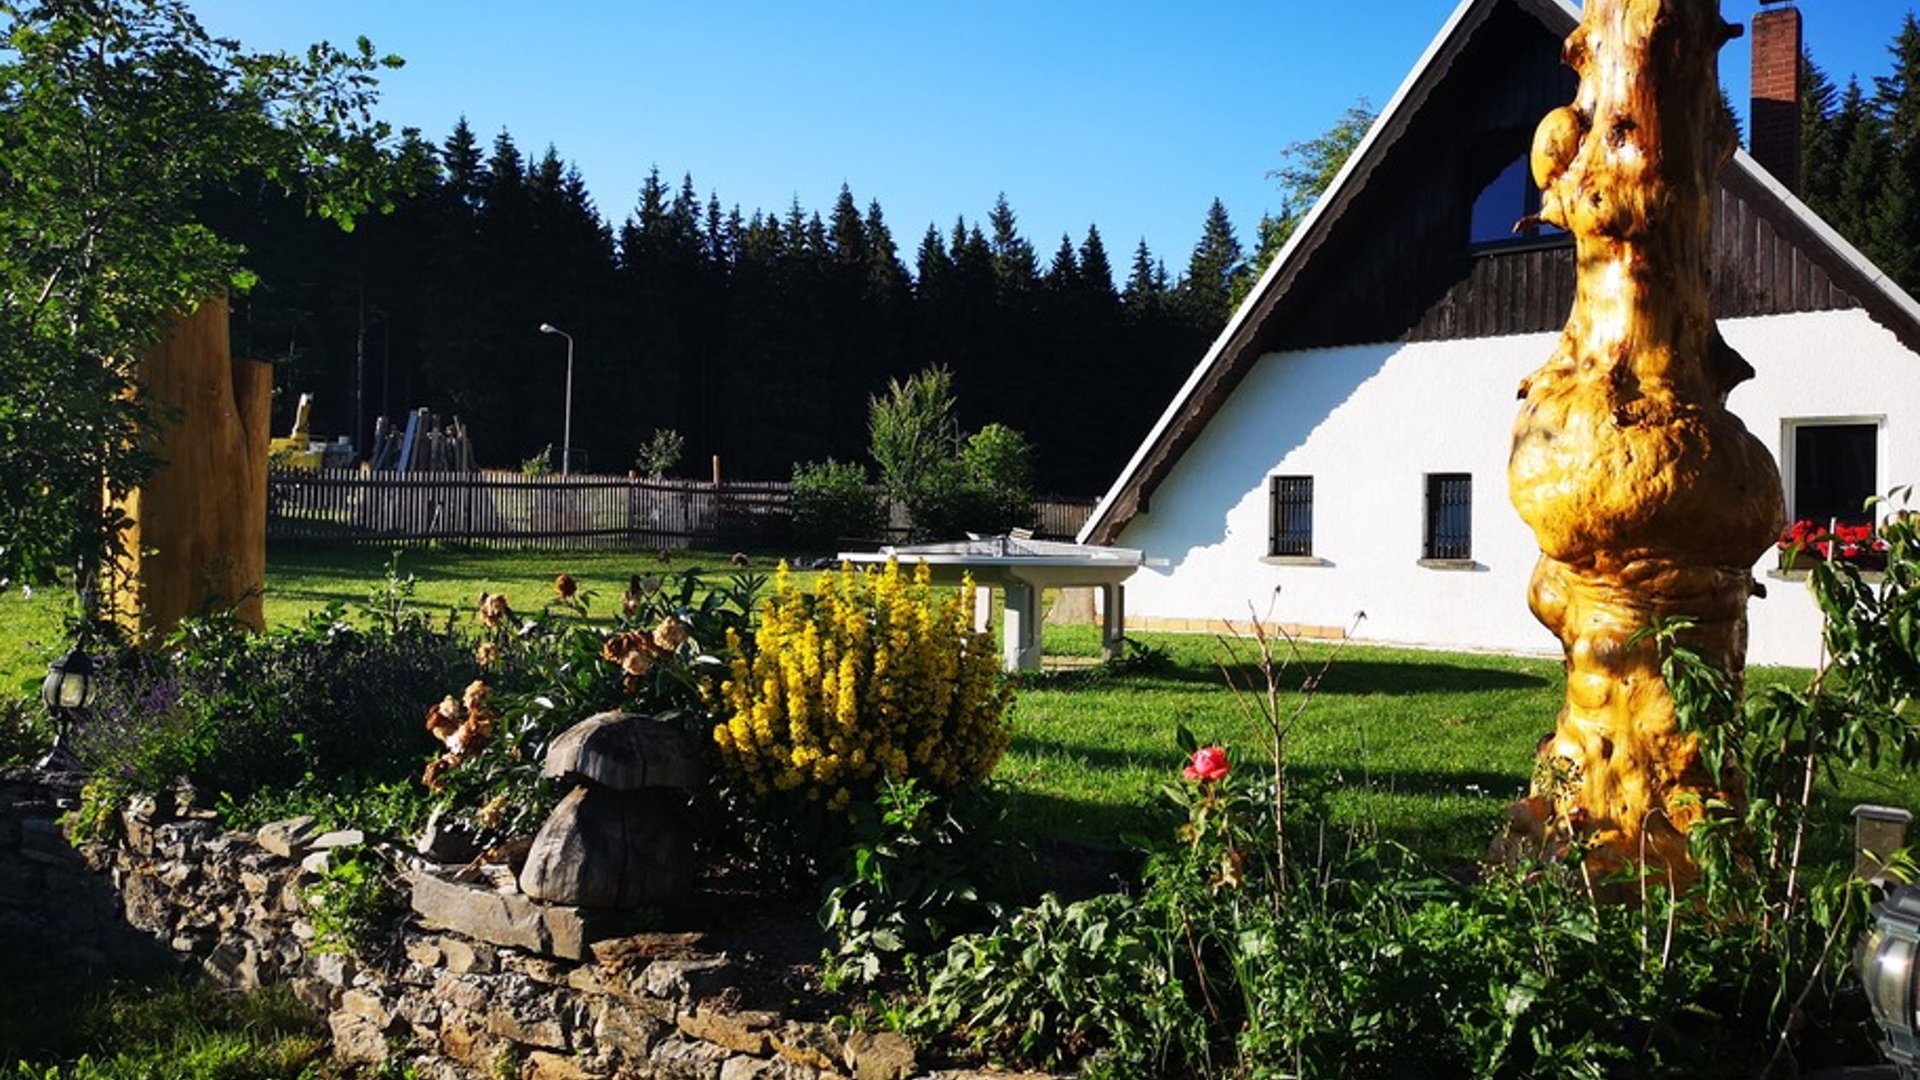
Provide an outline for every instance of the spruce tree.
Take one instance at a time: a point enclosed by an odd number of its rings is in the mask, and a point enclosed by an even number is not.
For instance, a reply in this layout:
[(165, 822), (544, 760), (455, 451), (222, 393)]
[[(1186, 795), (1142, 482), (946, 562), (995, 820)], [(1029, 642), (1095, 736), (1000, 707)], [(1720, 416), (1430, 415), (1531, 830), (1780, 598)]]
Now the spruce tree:
[(1800, 60), (1799, 124), (1801, 172), (1799, 194), (1808, 205), (1826, 217), (1838, 188), (1839, 165), (1843, 152), (1837, 141), (1834, 114), (1839, 102), (1839, 90), (1804, 48)]
[(1885, 178), (1867, 220), (1868, 253), (1884, 271), (1910, 291), (1920, 286), (1920, 255), (1916, 255), (1916, 245), (1920, 245), (1920, 20), (1909, 10), (1889, 50), (1894, 62), (1890, 75), (1876, 77), (1875, 110), (1884, 139), (1886, 157)]
[(1191, 255), (1186, 273), (1177, 289), (1177, 299), (1185, 314), (1199, 326), (1209, 326), (1216, 331), (1230, 317), (1232, 309), (1232, 284), (1242, 265), (1243, 253), (1224, 204), (1216, 197), (1209, 207), (1200, 238)]

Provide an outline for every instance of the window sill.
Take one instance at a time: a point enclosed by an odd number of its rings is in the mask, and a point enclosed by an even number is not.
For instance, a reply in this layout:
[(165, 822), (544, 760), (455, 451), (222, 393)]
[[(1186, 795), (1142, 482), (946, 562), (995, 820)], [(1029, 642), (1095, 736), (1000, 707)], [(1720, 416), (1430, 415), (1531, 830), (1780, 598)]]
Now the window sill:
[(1423, 568), (1436, 570), (1451, 571), (1478, 571), (1488, 569), (1483, 565), (1470, 558), (1464, 559), (1442, 559), (1422, 558), (1417, 560), (1417, 565)]
[(1279, 566), (1296, 566), (1329, 567), (1334, 565), (1331, 561), (1317, 556), (1282, 556), (1271, 555), (1261, 557), (1260, 561), (1265, 564)]
[[(1802, 582), (1808, 579), (1810, 570), (1798, 568), (1792, 569), (1776, 568), (1765, 571), (1765, 577), (1776, 580)], [(1861, 581), (1871, 584), (1877, 584), (1884, 581), (1884, 572), (1877, 569), (1860, 569)]]

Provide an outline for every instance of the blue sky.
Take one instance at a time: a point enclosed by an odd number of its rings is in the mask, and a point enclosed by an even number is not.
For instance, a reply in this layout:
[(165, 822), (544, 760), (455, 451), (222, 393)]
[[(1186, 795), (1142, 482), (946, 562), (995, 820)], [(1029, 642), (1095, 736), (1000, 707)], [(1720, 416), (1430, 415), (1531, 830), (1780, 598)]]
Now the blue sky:
[[(907, 260), (930, 221), (946, 231), (957, 215), (981, 221), (1002, 191), (1045, 261), (1065, 231), (1077, 241), (1096, 223), (1120, 271), (1142, 237), (1175, 275), (1183, 270), (1211, 198), (1221, 197), (1248, 247), (1258, 218), (1280, 202), (1267, 174), (1288, 144), (1320, 134), (1362, 96), (1383, 107), (1453, 8), (1449, 0), (1267, 0), (1263, 3), (1044, 0), (739, 2), (432, 0), (190, 0), (206, 28), (255, 48), (300, 48), (320, 38), (347, 43), (361, 33), (408, 64), (384, 77), (383, 116), (440, 142), (463, 113), (485, 144), (504, 127), (529, 156), (551, 144), (581, 171), (604, 217), (624, 220), (646, 173), (656, 166), (675, 186), (684, 172), (727, 205), (781, 212), (793, 201), (824, 214), (844, 181), (862, 204), (878, 198)], [(1838, 84), (1888, 72), (1888, 47), (1911, 5), (1907, 0), (1812, 0), (1801, 5), (1809, 49)], [(1749, 42), (1740, 38), (1722, 52), (1722, 82), (1744, 113)], [(1758, 0), (1723, 0), (1724, 17), (1749, 23)]]

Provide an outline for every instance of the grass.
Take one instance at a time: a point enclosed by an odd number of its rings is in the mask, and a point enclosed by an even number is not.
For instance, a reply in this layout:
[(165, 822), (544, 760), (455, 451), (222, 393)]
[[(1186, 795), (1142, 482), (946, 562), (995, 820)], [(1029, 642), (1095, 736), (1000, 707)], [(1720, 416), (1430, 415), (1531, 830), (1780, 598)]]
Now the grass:
[[(1282, 672), (1282, 715), (1303, 707), (1286, 743), (1289, 774), (1297, 799), (1317, 798), (1336, 822), (1376, 825), (1383, 834), (1453, 858), (1483, 853), (1507, 802), (1521, 793), (1529, 779), (1534, 744), (1551, 726), (1562, 690), (1558, 663), (1506, 657), (1349, 647), (1327, 668), (1328, 647), (1307, 644)], [(1264, 760), (1256, 720), (1226, 688), (1226, 646), (1212, 637), (1194, 635), (1140, 635), (1159, 660), (1123, 674), (1063, 673), (1030, 678), (1017, 698), (1015, 743), (996, 775), (1033, 831), (1108, 845), (1129, 834), (1164, 836), (1172, 821), (1158, 793), (1184, 762), (1175, 740), (1175, 726), (1185, 726), (1203, 743), (1227, 744), (1237, 764)], [(1092, 628), (1050, 629), (1050, 648), (1096, 643)], [(1227, 668), (1242, 688), (1262, 685), (1242, 642), (1241, 663)], [(1327, 672), (1308, 702), (1297, 688), (1325, 666)]]
[[(1503, 811), (1529, 782), (1536, 741), (1551, 729), (1563, 695), (1560, 663), (1539, 659), (1350, 646), (1331, 664), (1288, 738), (1287, 757), (1295, 799), (1317, 801), (1334, 822), (1364, 827), (1453, 863), (1477, 858), (1501, 826)], [(1164, 836), (1172, 821), (1159, 792), (1181, 765), (1174, 729), (1183, 725), (1204, 742), (1227, 744), (1243, 764), (1261, 757), (1254, 723), (1225, 684), (1226, 645), (1209, 635), (1138, 635), (1154, 662), (1025, 676), (1015, 708), (1016, 737), (995, 779), (1017, 833), (1115, 847), (1135, 836)], [(519, 610), (535, 611), (550, 598), (556, 572), (574, 576), (592, 614), (610, 613), (629, 577), (694, 567), (713, 574), (732, 570), (730, 556), (711, 552), (530, 552), (413, 547), (398, 554), (398, 573), (415, 577), (412, 605), (441, 617), (469, 618), (480, 592), (505, 593)], [(384, 583), (394, 554), (385, 549), (279, 546), (269, 553), (265, 609), (270, 625), (287, 625), (335, 602), (355, 611)], [(69, 598), (59, 590), (0, 594), (0, 686), (31, 692), (60, 643)], [(1898, 801), (1903, 776), (1885, 770), (1840, 779), (1844, 801)], [(1283, 713), (1302, 706), (1297, 687), (1326, 663), (1328, 646), (1308, 643), (1284, 671)], [(1099, 649), (1095, 627), (1048, 627), (1048, 654), (1092, 657)], [(1243, 642), (1232, 675), (1243, 687), (1256, 684), (1250, 643)], [(1755, 669), (1754, 682), (1804, 678), (1802, 671)], [(749, 568), (770, 573), (775, 561), (756, 556)]]
[(343, 1075), (328, 1058), (326, 1030), (284, 986), (243, 995), (222, 993), (203, 981), (174, 976), (156, 982), (48, 983), (32, 978), (10, 980), (0, 991), (0, 1080), (252, 1080), (264, 1077), (322, 1078)]

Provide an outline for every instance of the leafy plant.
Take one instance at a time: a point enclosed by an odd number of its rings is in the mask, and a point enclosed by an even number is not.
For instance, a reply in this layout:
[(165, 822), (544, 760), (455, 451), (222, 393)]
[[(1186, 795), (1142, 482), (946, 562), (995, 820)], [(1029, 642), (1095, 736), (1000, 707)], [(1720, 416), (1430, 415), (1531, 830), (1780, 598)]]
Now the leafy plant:
[(886, 509), (869, 484), (866, 470), (856, 463), (839, 463), (830, 459), (824, 462), (795, 465), (792, 477), (792, 499), (795, 539), (810, 548), (829, 549), (846, 540), (861, 541), (875, 540), (884, 536), (887, 522)]
[(684, 453), (685, 439), (677, 430), (669, 428), (658, 428), (636, 452), (635, 468), (642, 476), (656, 480), (660, 479), (677, 465)]
[(902, 958), (943, 944), (956, 932), (989, 924), (1000, 914), (1000, 906), (981, 894), (980, 880), (1004, 876), (1013, 853), (962, 823), (950, 799), (942, 800), (910, 779), (883, 782), (873, 802), (859, 806), (843, 873), (830, 886), (818, 917), (836, 943), (825, 959), (825, 977), (831, 990), (846, 982), (873, 983), (886, 971), (899, 971)]
[(313, 947), (318, 952), (362, 954), (374, 944), (400, 906), (399, 893), (387, 865), (376, 849), (365, 846), (330, 850), (327, 866), (318, 881), (302, 891), (315, 933)]
[(552, 444), (547, 444), (531, 457), (522, 460), (520, 470), (524, 477), (544, 477), (554, 474)]
[(879, 467), (881, 480), (889, 496), (906, 508), (916, 536), (949, 538), (963, 531), (998, 532), (1028, 522), (1032, 515), (1033, 452), (1030, 444), (1016, 430), (992, 423), (963, 441), (955, 415), (952, 375), (944, 367), (932, 367), (903, 381), (892, 380), (885, 395), (872, 397), (869, 404), (870, 452)]

